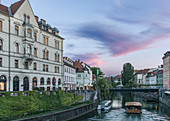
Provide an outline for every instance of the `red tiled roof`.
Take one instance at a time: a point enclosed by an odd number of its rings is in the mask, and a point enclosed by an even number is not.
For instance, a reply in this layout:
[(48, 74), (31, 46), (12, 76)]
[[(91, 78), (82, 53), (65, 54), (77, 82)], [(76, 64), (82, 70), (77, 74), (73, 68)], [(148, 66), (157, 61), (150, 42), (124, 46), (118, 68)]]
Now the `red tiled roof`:
[(83, 65), (82, 67), (81, 62), (76, 60), (73, 64), (73, 66), (77, 69), (78, 68), (77, 72), (78, 71), (79, 72), (83, 72)]
[(0, 12), (2, 12), (8, 14), (9, 14), (8, 9), (8, 7), (1, 4), (0, 5)]
[(136, 71), (135, 75), (136, 74), (145, 74), (151, 69), (143, 69), (145, 70), (140, 70)]
[(25, 0), (21, 0), (15, 3), (10, 6), (12, 14), (13, 16), (20, 7)]

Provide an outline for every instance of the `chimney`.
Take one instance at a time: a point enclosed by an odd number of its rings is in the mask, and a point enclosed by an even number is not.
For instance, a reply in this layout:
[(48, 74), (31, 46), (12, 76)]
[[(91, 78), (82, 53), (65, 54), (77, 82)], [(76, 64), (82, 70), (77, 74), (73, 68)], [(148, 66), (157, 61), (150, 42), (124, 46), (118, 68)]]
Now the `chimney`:
[(47, 22), (43, 19), (41, 19), (42, 23), (43, 21), (45, 25), (46, 23)]
[(37, 16), (35, 16), (36, 21), (38, 22), (39, 21), (39, 17)]

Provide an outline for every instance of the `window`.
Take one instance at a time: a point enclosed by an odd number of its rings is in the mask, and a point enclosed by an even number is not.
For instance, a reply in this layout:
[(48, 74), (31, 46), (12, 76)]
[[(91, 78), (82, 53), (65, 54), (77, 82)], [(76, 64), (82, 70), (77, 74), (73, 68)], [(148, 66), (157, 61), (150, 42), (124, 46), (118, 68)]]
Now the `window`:
[(34, 48), (34, 57), (37, 57), (37, 48)]
[(15, 60), (15, 68), (16, 68), (20, 67), (18, 65), (18, 60)]
[(26, 14), (24, 14), (24, 22), (26, 22)]
[(25, 69), (29, 69), (28, 62), (25, 62)]
[(29, 55), (32, 55), (32, 49), (31, 45), (28, 45), (27, 47), (27, 51)]
[(59, 41), (57, 41), (57, 49), (59, 49)]
[(15, 35), (17, 35), (18, 37), (19, 33), (19, 28), (16, 24), (15, 27)]
[(27, 16), (27, 22), (30, 23), (30, 18), (31, 17)]
[(43, 64), (43, 71), (45, 71), (45, 64)]
[(34, 32), (34, 41), (37, 41), (37, 33)]
[(49, 28), (49, 32), (52, 32), (52, 30), (53, 29)]
[(51, 84), (50, 79), (49, 77), (47, 80), (47, 85), (50, 85)]
[(46, 45), (48, 45), (48, 38), (46, 38)]
[(32, 38), (32, 30), (31, 29), (27, 29), (27, 37)]
[(46, 65), (46, 72), (48, 72), (48, 65)]
[(37, 63), (34, 63), (34, 70), (37, 70)]
[(3, 42), (0, 38), (0, 50), (3, 50)]
[(44, 78), (41, 78), (40, 81), (40, 85), (44, 85)]
[(43, 43), (45, 46), (45, 39), (46, 39), (44, 35), (43, 37)]
[(43, 52), (43, 59), (45, 59), (45, 49)]
[(55, 65), (55, 73), (57, 73), (57, 67)]
[(57, 73), (59, 73), (59, 67), (57, 67)]
[(48, 61), (49, 57), (49, 52), (47, 50), (46, 54), (46, 58)]
[(0, 21), (0, 31), (2, 31), (2, 21)]
[(60, 55), (58, 53), (57, 57), (57, 61), (58, 63), (60, 59)]
[(17, 42), (15, 45), (15, 50), (16, 48), (15, 52), (18, 53), (19, 53), (19, 44)]
[(0, 67), (2, 67), (2, 58), (0, 58)]
[(78, 77), (81, 77), (81, 74), (78, 74)]

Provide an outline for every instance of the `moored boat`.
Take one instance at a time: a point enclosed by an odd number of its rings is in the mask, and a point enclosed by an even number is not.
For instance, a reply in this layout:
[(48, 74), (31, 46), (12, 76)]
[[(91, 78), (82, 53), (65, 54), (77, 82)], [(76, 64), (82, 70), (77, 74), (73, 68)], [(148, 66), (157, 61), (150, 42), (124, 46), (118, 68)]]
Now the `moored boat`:
[(100, 110), (109, 110), (112, 106), (112, 102), (109, 100), (105, 100), (103, 101), (98, 105), (97, 109)]
[(133, 114), (140, 114), (141, 113), (141, 109), (142, 105), (140, 102), (126, 102), (125, 107), (126, 105), (126, 113)]

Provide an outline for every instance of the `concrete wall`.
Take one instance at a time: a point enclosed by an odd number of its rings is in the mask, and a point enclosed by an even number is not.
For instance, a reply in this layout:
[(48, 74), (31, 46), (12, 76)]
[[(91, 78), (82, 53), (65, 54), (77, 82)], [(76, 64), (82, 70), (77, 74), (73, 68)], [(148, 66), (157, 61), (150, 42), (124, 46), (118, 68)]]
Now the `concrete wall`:
[(37, 117), (24, 119), (18, 120), (16, 121), (65, 121), (72, 120), (86, 114), (91, 112), (95, 110), (97, 106), (97, 103), (94, 103), (90, 104), (82, 106), (76, 108), (63, 111), (54, 113), (41, 116)]

